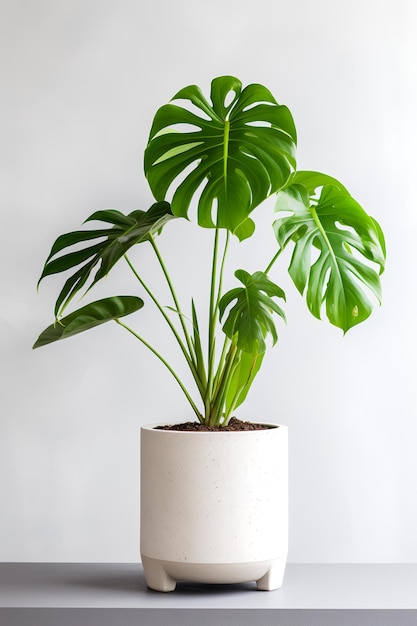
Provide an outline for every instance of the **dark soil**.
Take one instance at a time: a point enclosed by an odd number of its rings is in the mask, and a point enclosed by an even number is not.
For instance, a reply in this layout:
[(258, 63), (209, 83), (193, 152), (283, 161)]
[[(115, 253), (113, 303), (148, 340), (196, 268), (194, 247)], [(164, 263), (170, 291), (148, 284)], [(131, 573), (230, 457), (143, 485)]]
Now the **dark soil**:
[(164, 430), (198, 432), (230, 432), (243, 431), (264, 430), (272, 428), (274, 427), (266, 424), (253, 423), (242, 421), (234, 417), (232, 417), (226, 426), (207, 426), (203, 425), (198, 422), (188, 422), (179, 424), (160, 426), (156, 427), (157, 429)]

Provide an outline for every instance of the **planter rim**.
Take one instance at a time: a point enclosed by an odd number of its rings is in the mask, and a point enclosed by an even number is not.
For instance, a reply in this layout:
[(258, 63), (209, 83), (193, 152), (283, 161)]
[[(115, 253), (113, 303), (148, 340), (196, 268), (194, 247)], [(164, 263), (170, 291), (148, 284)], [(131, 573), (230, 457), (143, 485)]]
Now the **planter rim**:
[(175, 430), (164, 430), (156, 428), (160, 426), (172, 425), (180, 423), (177, 419), (176, 421), (170, 421), (141, 425), (141, 430), (148, 431), (152, 431), (159, 434), (170, 435), (201, 436), (213, 435), (215, 436), (236, 435), (240, 436), (245, 435), (254, 435), (254, 434), (263, 436), (267, 433), (275, 432), (278, 428), (287, 429), (286, 425), (262, 421), (260, 422), (251, 420), (251, 423), (259, 423), (270, 427), (270, 428), (258, 430), (237, 431), (197, 431)]

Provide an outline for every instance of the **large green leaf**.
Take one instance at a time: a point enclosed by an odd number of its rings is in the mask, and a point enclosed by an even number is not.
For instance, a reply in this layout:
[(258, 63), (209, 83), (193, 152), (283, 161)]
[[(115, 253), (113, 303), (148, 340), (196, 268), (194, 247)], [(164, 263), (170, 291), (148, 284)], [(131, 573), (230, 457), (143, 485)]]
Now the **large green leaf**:
[(224, 295), (219, 302), (220, 318), (222, 318), (227, 307), (233, 303), (222, 329), (229, 338), (237, 337), (237, 347), (243, 351), (253, 355), (263, 353), (266, 348), (265, 339), (268, 334), (272, 335), (273, 344), (277, 341), (277, 333), (272, 315), (274, 311), (285, 320), (285, 313), (271, 297), (277, 297), (285, 299), (285, 295), (282, 289), (270, 280), (264, 272), (256, 272), (252, 275), (244, 270), (236, 270), (235, 275), (243, 286), (231, 290)]
[(42, 332), (32, 348), (37, 348), (59, 340), (64, 339), (85, 331), (109, 321), (128, 315), (142, 308), (144, 303), (140, 298), (133, 296), (115, 296), (96, 301), (85, 306), (72, 313), (51, 325)]
[(230, 76), (223, 76), (213, 80), (211, 86), (211, 103), (206, 99), (200, 89), (194, 85), (184, 88), (174, 96), (173, 100), (187, 100), (198, 114), (177, 104), (168, 104), (161, 107), (155, 115), (145, 155), (144, 167), (152, 192), (157, 200), (165, 199), (173, 182), (177, 183), (171, 199), (172, 212), (178, 216), (187, 217), (192, 199), (198, 200), (198, 222), (201, 226), (226, 228), (242, 239), (251, 235), (254, 229), (253, 221), (248, 217), (251, 211), (272, 193), (277, 191), (284, 186), (295, 166), (296, 132), (291, 114), (287, 107), (278, 104), (268, 89), (258, 84), (251, 84), (244, 88), (238, 79)]
[[(320, 318), (324, 302), (329, 321), (345, 332), (368, 317), (373, 309), (371, 293), (380, 301), (381, 291), (379, 274), (383, 272), (385, 260), (385, 244), (382, 232), (377, 222), (365, 212), (359, 204), (337, 180), (316, 172), (299, 172), (293, 178), (290, 185), (277, 195), (276, 211), (278, 218), (273, 225), (279, 245), (284, 248), (291, 239), (295, 244), (289, 268), (289, 272), (298, 290), (305, 295), (308, 307), (314, 316)], [(280, 213), (287, 214), (281, 218)]]
[[(150, 236), (157, 234), (168, 220), (174, 217), (167, 202), (159, 202), (152, 205), (148, 211), (137, 210), (127, 215), (115, 210), (96, 211), (85, 222), (100, 221), (112, 224), (111, 228), (70, 232), (59, 237), (53, 245), (44, 267), (39, 283), (46, 276), (77, 268), (75, 272), (67, 280), (58, 297), (55, 307), (55, 316), (58, 317), (63, 311), (74, 295), (82, 289), (90, 279), (89, 289), (101, 279), (105, 277), (118, 260), (135, 244), (148, 240)], [(68, 253), (68, 249), (77, 244), (82, 244), (82, 247)], [(92, 271), (98, 268), (94, 276)]]

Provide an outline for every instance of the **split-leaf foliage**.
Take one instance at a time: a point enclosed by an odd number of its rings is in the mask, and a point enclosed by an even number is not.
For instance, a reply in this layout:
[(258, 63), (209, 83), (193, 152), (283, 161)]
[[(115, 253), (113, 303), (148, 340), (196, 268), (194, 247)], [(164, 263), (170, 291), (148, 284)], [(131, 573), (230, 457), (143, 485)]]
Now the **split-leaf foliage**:
[[(278, 258), (287, 247), (291, 249), (289, 275), (315, 318), (325, 317), (344, 332), (368, 318), (375, 304), (381, 301), (380, 275), (385, 264), (385, 243), (381, 228), (336, 178), (314, 171), (296, 171), (296, 126), (288, 107), (279, 104), (269, 90), (257, 83), (244, 87), (236, 77), (223, 76), (212, 80), (209, 100), (195, 84), (182, 89), (156, 112), (144, 156), (144, 172), (155, 200), (148, 210), (139, 209), (126, 215), (113, 209), (95, 211), (85, 223), (100, 222), (100, 227), (77, 230), (60, 236), (53, 245), (39, 280), (58, 273), (68, 274), (55, 304), (55, 322), (40, 335), (34, 346), (39, 347), (82, 332), (112, 320), (127, 330), (160, 360), (176, 380), (199, 421), (208, 425), (226, 425), (234, 410), (243, 403), (262, 364), (268, 342), (275, 344), (278, 339), (276, 320), (285, 317), (282, 305), (286, 295), (271, 276)], [(213, 231), (213, 253), (210, 259), (211, 275), (207, 291), (208, 322), (203, 329), (193, 297), (189, 311), (183, 308), (156, 242), (163, 231), (164, 238), (173, 219), (187, 219)], [(63, 317), (63, 312), (76, 295), (85, 295), (123, 258), (139, 283), (142, 296), (146, 294), (173, 334), (195, 383), (195, 390), (188, 389), (167, 359), (147, 338), (120, 319), (143, 308), (143, 298), (136, 296), (115, 296), (93, 302)], [(272, 224), (276, 242), (267, 268), (251, 273), (242, 268), (235, 271), (237, 286), (223, 293), (223, 281), (231, 235), (237, 243), (255, 235), (254, 210), (272, 195), (277, 196)], [(146, 259), (138, 271), (126, 254), (132, 247), (142, 243), (155, 255), (167, 286), (170, 302), (162, 304), (144, 278), (147, 268)]]

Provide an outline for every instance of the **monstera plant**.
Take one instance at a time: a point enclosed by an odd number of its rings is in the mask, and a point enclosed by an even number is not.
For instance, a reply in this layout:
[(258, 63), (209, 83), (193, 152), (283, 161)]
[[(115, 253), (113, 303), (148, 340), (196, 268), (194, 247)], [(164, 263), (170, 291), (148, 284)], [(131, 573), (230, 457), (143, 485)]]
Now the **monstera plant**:
[[(117, 210), (97, 210), (85, 222), (101, 222), (99, 227), (77, 230), (58, 237), (51, 249), (40, 278), (63, 272), (69, 272), (55, 306), (55, 322), (39, 335), (34, 348), (72, 336), (112, 319), (130, 333), (160, 360), (173, 376), (184, 393), (198, 422), (208, 426), (226, 426), (235, 409), (243, 402), (261, 365), (268, 342), (277, 343), (276, 319), (285, 317), (282, 305), (286, 295), (274, 278), (275, 262), (286, 247), (292, 248), (289, 274), (312, 314), (318, 318), (325, 315), (331, 323), (345, 332), (368, 317), (381, 296), (380, 275), (384, 269), (385, 247), (382, 230), (338, 180), (322, 173), (296, 170), (296, 130), (290, 110), (277, 102), (269, 90), (257, 83), (244, 87), (236, 77), (224, 76), (212, 80), (210, 100), (194, 84), (183, 89), (156, 112), (144, 157), (144, 172), (155, 200), (148, 210), (137, 210), (127, 215)], [(211, 277), (207, 289), (208, 325), (203, 329), (192, 295), (178, 296), (157, 244), (158, 237), (169, 237), (170, 221), (181, 219), (196, 220), (199, 226), (213, 231), (213, 251), (210, 259)], [(223, 279), (230, 238), (240, 242), (255, 235), (255, 209), (274, 193), (276, 201), (272, 225), (276, 241), (267, 267), (251, 273), (242, 268), (235, 270), (236, 286), (227, 292), (223, 292)], [(188, 389), (165, 356), (147, 340), (145, 331), (132, 329), (123, 319), (143, 307), (142, 295), (147, 297), (165, 321), (176, 340), (195, 382), (195, 388)], [(116, 296), (96, 301), (63, 315), (74, 296), (86, 293), (108, 273), (118, 261), (123, 261), (138, 280), (140, 295)], [(170, 302), (161, 303), (128, 256), (129, 249), (141, 243), (156, 257), (170, 293)]]

